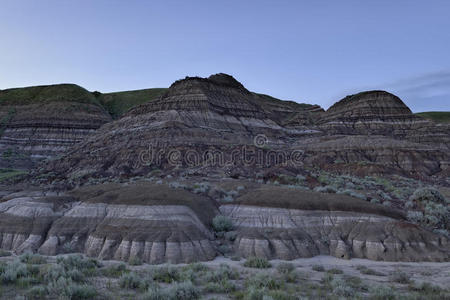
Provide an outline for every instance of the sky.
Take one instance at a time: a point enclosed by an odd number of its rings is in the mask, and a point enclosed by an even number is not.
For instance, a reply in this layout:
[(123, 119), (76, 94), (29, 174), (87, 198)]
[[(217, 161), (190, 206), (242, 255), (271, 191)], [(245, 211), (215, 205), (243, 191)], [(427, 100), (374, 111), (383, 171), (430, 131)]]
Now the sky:
[(72, 0), (0, 0), (0, 89), (36, 85), (62, 83), (76, 83), (91, 91), (107, 92), (169, 86), (173, 82), (186, 76), (207, 76), (221, 72), (232, 75), (249, 90), (267, 94), (282, 99), (322, 105), (325, 109), (347, 95), (365, 90), (382, 89), (398, 95), (414, 112), (440, 110), (450, 111), (450, 1), (386, 0), (273, 1), (257, 0), (198, 1)]

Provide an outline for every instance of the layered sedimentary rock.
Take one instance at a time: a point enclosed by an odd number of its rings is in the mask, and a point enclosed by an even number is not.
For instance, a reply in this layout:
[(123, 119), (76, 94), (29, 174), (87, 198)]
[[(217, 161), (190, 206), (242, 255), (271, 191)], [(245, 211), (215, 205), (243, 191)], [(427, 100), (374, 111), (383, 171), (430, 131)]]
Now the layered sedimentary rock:
[(289, 190), (278, 188), (266, 188), (254, 192), (240, 198), (240, 204), (223, 205), (220, 209), (222, 213), (232, 219), (236, 227), (237, 237), (234, 243), (235, 251), (244, 256), (252, 256), (265, 257), (269, 259), (291, 259), (321, 255), (331, 255), (341, 258), (367, 258), (373, 260), (398, 261), (446, 261), (450, 259), (450, 251), (448, 242), (446, 238), (427, 231), (415, 225), (405, 222), (402, 215), (388, 209), (342, 195), (323, 195), (319, 196), (312, 192)]
[[(146, 174), (154, 167), (165, 169), (175, 168), (179, 165), (192, 167), (192, 163), (201, 168), (207, 160), (204, 153), (209, 150), (220, 156), (216, 167), (223, 168), (229, 161), (231, 166), (236, 165), (244, 166), (242, 156), (238, 156), (240, 161), (233, 160), (232, 154), (246, 146), (256, 148), (266, 146), (283, 147), (301, 136), (314, 134), (318, 131), (296, 128), (284, 128), (269, 116), (276, 115), (282, 118), (280, 114), (260, 104), (268, 101), (261, 96), (251, 93), (231, 76), (220, 74), (205, 78), (192, 77), (175, 82), (161, 98), (135, 108), (120, 119), (104, 126), (92, 136), (78, 145), (64, 157), (49, 165), (48, 169), (60, 171), (70, 178), (79, 173), (91, 170), (91, 176), (116, 176), (121, 174), (136, 175)], [(261, 135), (262, 141), (255, 142), (255, 137)], [(176, 155), (181, 156), (181, 162), (176, 161)]]
[(0, 91), (0, 153), (7, 151), (9, 160), (0, 159), (0, 166), (7, 167), (24, 167), (35, 159), (51, 157), (64, 152), (72, 145), (81, 141), (105, 123), (111, 120), (109, 114), (95, 101), (95, 97), (79, 86), (68, 84), (64, 85), (42, 86), (4, 90)]
[(401, 99), (394, 95), (384, 91), (368, 91), (346, 97), (331, 106), (321, 118), (322, 128), (329, 134), (374, 134), (400, 137), (405, 135), (407, 131), (419, 127), (427, 121), (413, 114), (409, 108), (405, 105)]
[(104, 259), (114, 259), (127, 261), (133, 258), (138, 258), (145, 262), (157, 264), (165, 262), (182, 263), (212, 259), (217, 254), (211, 243), (212, 235), (209, 225), (212, 218), (218, 212), (213, 203), (200, 196), (184, 191), (176, 191), (164, 186), (142, 183), (124, 187), (112, 184), (76, 190), (64, 196), (53, 196), (35, 195), (35, 197), (21, 197), (9, 196), (0, 205), (0, 248), (19, 252), (34, 251), (48, 255), (71, 252), (81, 252), (93, 257)]

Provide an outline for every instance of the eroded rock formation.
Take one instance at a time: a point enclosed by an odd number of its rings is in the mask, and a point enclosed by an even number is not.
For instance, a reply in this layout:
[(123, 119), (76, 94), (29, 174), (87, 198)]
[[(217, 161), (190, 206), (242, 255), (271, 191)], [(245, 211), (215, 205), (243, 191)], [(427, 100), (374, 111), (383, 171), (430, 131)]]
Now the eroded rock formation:
[(25, 168), (31, 166), (33, 161), (37, 159), (53, 157), (66, 151), (70, 146), (81, 141), (105, 123), (111, 121), (109, 114), (95, 101), (95, 97), (79, 86), (68, 84), (63, 85), (43, 86), (4, 90), (0, 91), (0, 153), (8, 152), (0, 160), (0, 167), (19, 168)]

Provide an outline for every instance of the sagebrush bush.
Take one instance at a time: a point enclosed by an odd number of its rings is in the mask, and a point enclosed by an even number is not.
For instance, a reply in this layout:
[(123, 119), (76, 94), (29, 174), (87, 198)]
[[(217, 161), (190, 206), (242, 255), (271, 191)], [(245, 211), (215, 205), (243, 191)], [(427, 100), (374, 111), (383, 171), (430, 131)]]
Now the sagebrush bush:
[(258, 288), (265, 288), (271, 290), (275, 289), (279, 289), (283, 286), (283, 282), (277, 278), (269, 274), (265, 273), (258, 273), (253, 276), (250, 276), (246, 281), (246, 286), (250, 287), (251, 286)]
[(189, 281), (185, 281), (185, 282), (176, 283), (171, 286), (166, 289), (168, 289), (167, 294), (169, 299), (178, 300), (189, 300), (198, 299), (200, 296), (200, 290)]
[(218, 283), (225, 280), (232, 280), (237, 279), (239, 278), (239, 274), (237, 270), (231, 268), (229, 265), (225, 264), (221, 264), (218, 269), (209, 272), (205, 274), (205, 279), (207, 282), (211, 282)]
[(244, 266), (246, 267), (255, 268), (270, 268), (271, 266), (270, 262), (266, 259), (264, 258), (254, 257), (250, 257), (244, 262)]
[(327, 269), (327, 273), (334, 274), (341, 274), (345, 273), (340, 269), (336, 268), (332, 268), (328, 270)]
[(1, 275), (0, 276), (0, 282), (7, 283), (14, 283), (20, 278), (29, 276), (29, 272), (26, 265), (21, 262), (16, 260), (12, 263), (6, 265)]
[(400, 271), (394, 271), (396, 272), (392, 272), (389, 276), (389, 279), (390, 281), (402, 284), (406, 284), (411, 283), (411, 281), (410, 277), (407, 273)]
[(228, 217), (221, 215), (217, 215), (219, 216), (214, 217), (212, 222), (213, 228), (216, 232), (227, 232), (233, 230), (233, 225), (232, 220)]
[(283, 263), (278, 264), (276, 268), (278, 272), (282, 274), (286, 274), (291, 272), (295, 270), (295, 266), (291, 263), (285, 262), (281, 262)]
[(35, 254), (27, 252), (27, 253), (22, 254), (19, 258), (21, 262), (28, 264), (43, 264), (47, 263), (47, 259), (42, 256), (38, 254)]
[(343, 280), (338, 278), (334, 278), (331, 282), (332, 291), (334, 295), (342, 296), (348, 298), (353, 297), (356, 295), (356, 291)]
[(148, 283), (143, 278), (142, 280), (142, 276), (134, 272), (129, 272), (131, 273), (123, 274), (119, 279), (119, 283), (120, 287), (130, 289), (144, 289), (148, 287)]
[(109, 277), (120, 277), (123, 273), (127, 271), (126, 266), (124, 263), (120, 263), (120, 264), (113, 265), (105, 268), (101, 270), (101, 272), (104, 276)]
[(164, 265), (166, 266), (157, 267), (151, 270), (153, 280), (158, 281), (156, 282), (170, 283), (178, 281), (181, 279), (181, 275), (178, 269), (171, 265)]

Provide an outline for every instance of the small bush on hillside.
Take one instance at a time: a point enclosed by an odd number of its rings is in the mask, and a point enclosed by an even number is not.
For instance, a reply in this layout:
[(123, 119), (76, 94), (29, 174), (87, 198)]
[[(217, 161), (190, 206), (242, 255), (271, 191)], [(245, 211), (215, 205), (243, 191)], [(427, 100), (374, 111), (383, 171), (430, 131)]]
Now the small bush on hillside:
[(148, 284), (143, 280), (141, 275), (137, 274), (138, 273), (130, 272), (132, 273), (124, 274), (120, 277), (119, 282), (120, 287), (130, 289), (139, 289), (137, 288), (143, 289), (148, 287)]
[(245, 267), (256, 268), (270, 268), (271, 266), (270, 262), (266, 259), (264, 258), (254, 257), (250, 257), (245, 261), (244, 265)]
[(167, 299), (188, 300), (198, 299), (200, 296), (200, 290), (189, 281), (185, 281), (187, 282), (176, 283), (173, 285), (167, 288), (167, 293), (166, 291)]
[(246, 281), (246, 285), (248, 286), (252, 286), (258, 288), (273, 290), (274, 289), (278, 289), (282, 287), (283, 283), (278, 279), (273, 276), (270, 275), (265, 273), (258, 273), (253, 276), (250, 276)]
[(158, 281), (156, 282), (170, 283), (174, 282), (179, 281), (181, 277), (180, 273), (178, 269), (171, 265), (167, 265), (159, 267), (158, 267), (152, 270), (152, 274), (153, 280)]
[(295, 270), (295, 266), (291, 263), (284, 262), (279, 264), (278, 264), (276, 268), (277, 270), (280, 274), (286, 274), (291, 272)]
[(46, 287), (44, 286), (34, 286), (28, 291), (28, 295), (29, 299), (45, 299), (47, 296), (48, 292)]
[(207, 273), (204, 279), (208, 282), (212, 282), (219, 283), (225, 280), (234, 280), (239, 278), (239, 273), (228, 265), (224, 264), (221, 264), (218, 269), (215, 270)]
[(331, 285), (333, 294), (340, 296), (347, 297), (345, 298), (355, 297), (356, 293), (356, 291), (351, 286), (347, 284), (347, 282), (342, 279), (338, 278), (334, 278), (331, 282)]
[(217, 215), (219, 216), (214, 217), (213, 222), (213, 229), (217, 232), (225, 232), (233, 230), (233, 224), (231, 219), (227, 217), (222, 215)]
[(15, 283), (19, 278), (26, 277), (29, 275), (29, 270), (28, 272), (27, 266), (19, 261), (14, 261), (14, 262), (7, 265), (5, 267), (1, 275), (0, 276), (0, 282), (7, 283)]
[(23, 253), (19, 258), (21, 262), (28, 264), (43, 264), (47, 263), (47, 260), (42, 256), (38, 254), (27, 253)]
[(395, 290), (388, 286), (382, 285), (378, 285), (380, 286), (371, 287), (369, 290), (369, 299), (374, 300), (394, 300), (398, 298), (398, 294)]
[(124, 263), (120, 263), (112, 266), (110, 266), (101, 270), (102, 275), (106, 276), (107, 277), (120, 277), (123, 273), (127, 271), (126, 266)]
[(327, 270), (327, 273), (334, 274), (341, 274), (345, 273), (340, 269), (334, 268)]
[(377, 276), (386, 276), (386, 274), (377, 271), (366, 267), (367, 266), (357, 266), (356, 269), (360, 271), (362, 275), (363, 274)]
[(406, 273), (401, 271), (398, 271), (394, 272), (389, 275), (389, 279), (390, 281), (402, 284), (406, 284), (411, 283), (411, 281), (410, 276)]
[(433, 188), (420, 188), (416, 190), (415, 190), (411, 197), (410, 196), (410, 201), (417, 202), (425, 202), (429, 201), (439, 203), (449, 203), (449, 201), (445, 199), (445, 197), (437, 190)]

